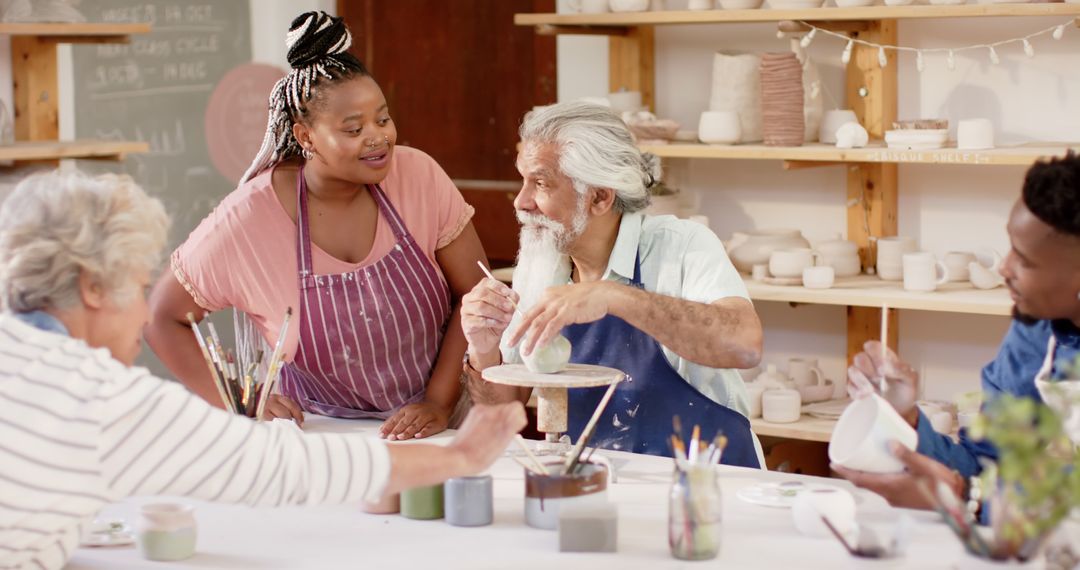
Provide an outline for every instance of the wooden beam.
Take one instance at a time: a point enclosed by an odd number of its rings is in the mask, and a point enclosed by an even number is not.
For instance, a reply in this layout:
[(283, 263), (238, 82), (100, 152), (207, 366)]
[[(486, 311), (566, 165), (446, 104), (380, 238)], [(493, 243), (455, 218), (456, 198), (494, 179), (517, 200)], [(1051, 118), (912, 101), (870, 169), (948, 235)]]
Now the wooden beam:
[(58, 103), (57, 43), (31, 36), (13, 36), (11, 40), (12, 73), (13, 83), (15, 135), (17, 141), (28, 141), (56, 140), (59, 136)]
[[(839, 33), (843, 33), (864, 32), (869, 30), (871, 25), (870, 22), (862, 21), (824, 21), (822, 22), (814, 22), (814, 26), (823, 29)], [(779, 31), (786, 33), (802, 33), (809, 30), (810, 26), (801, 22), (788, 20), (778, 22), (777, 26)]]
[(536, 25), (535, 32), (539, 35), (591, 35), (614, 36), (627, 36), (630, 32), (630, 28), (623, 26), (566, 26), (546, 24)]
[[(861, 258), (864, 268), (873, 267), (876, 262), (876, 248), (871, 238), (897, 235), (898, 193), (897, 165), (892, 163), (872, 164), (849, 164), (847, 190), (848, 205), (847, 216), (848, 238), (859, 245)], [(878, 49), (855, 44), (847, 69), (845, 90), (848, 107), (854, 110), (859, 121), (867, 130), (872, 139), (881, 139), (897, 117), (897, 60), (895, 51), (887, 50), (885, 66), (880, 66)], [(880, 334), (881, 308), (848, 307), (847, 316), (847, 353), (849, 363), (867, 340), (878, 338)], [(881, 45), (897, 45), (897, 23), (893, 20), (872, 21), (868, 30), (853, 33), (853, 37)], [(890, 315), (889, 345), (895, 349), (898, 343), (898, 319)]]
[(633, 27), (625, 37), (611, 37), (609, 41), (609, 87), (612, 92), (622, 89), (641, 92), (643, 105), (651, 111), (655, 111), (655, 69), (654, 28), (646, 26)]
[(76, 44), (129, 44), (132, 38), (128, 35), (97, 35), (93, 36), (43, 36), (42, 39), (48, 41), (59, 44), (61, 43)]

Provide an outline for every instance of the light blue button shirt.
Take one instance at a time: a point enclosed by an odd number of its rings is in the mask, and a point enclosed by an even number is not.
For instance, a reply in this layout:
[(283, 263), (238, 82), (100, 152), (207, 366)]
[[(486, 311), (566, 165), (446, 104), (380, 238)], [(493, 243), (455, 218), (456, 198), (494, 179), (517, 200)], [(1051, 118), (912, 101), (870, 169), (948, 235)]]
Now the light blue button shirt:
[[(711, 303), (728, 297), (750, 298), (740, 275), (729, 259), (719, 238), (706, 226), (668, 215), (654, 216), (633, 213), (623, 215), (616, 240), (603, 276), (604, 280), (629, 284), (634, 274), (635, 256), (640, 256), (641, 281), (646, 291), (692, 301)], [(736, 369), (717, 369), (693, 363), (661, 345), (663, 353), (677, 373), (703, 394), (719, 404), (748, 416), (749, 411), (748, 398), (744, 383)], [(503, 346), (504, 362), (520, 362), (515, 350)], [(689, 329), (686, 334), (698, 334)], [(511, 324), (508, 331), (517, 325)]]

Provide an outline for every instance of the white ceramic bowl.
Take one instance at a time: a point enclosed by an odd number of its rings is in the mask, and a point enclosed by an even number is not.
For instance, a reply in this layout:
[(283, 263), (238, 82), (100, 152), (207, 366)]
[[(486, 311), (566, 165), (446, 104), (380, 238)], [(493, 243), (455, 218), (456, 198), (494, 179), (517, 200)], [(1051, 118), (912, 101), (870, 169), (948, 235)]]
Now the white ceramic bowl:
[(1004, 278), (995, 270), (989, 269), (975, 261), (968, 264), (969, 272), (969, 278), (972, 285), (978, 289), (992, 289), (1004, 284)]
[(610, 0), (610, 10), (613, 12), (634, 12), (647, 11), (649, 7), (649, 0)]
[(724, 9), (734, 10), (739, 9), (755, 9), (760, 8), (764, 0), (719, 0), (720, 6)]
[(828, 289), (835, 283), (835, 272), (832, 266), (824, 265), (822, 266), (813, 266), (804, 268), (802, 273), (803, 285), (809, 289)]
[(851, 256), (839, 256), (833, 257), (825, 256), (823, 263), (833, 268), (835, 277), (851, 277), (861, 274), (861, 259), (856, 255)]
[(782, 249), (772, 252), (769, 261), (769, 272), (773, 277), (784, 278), (801, 278), (805, 269), (814, 265), (814, 251), (804, 248), (796, 248), (794, 249)]

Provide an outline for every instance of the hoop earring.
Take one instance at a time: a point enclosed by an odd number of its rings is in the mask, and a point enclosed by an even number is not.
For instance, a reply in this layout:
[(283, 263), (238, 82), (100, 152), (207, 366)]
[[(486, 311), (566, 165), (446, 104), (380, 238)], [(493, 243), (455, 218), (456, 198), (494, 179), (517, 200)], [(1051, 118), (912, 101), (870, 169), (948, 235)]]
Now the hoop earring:
[(314, 159), (314, 153), (310, 150), (306, 148), (302, 148), (301, 154), (306, 161), (309, 161)]

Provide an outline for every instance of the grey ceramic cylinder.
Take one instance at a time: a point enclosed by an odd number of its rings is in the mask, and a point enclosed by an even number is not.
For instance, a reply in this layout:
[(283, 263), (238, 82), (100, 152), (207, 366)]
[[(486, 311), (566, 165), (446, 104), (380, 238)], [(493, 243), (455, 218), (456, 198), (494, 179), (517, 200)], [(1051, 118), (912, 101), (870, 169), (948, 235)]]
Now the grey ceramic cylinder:
[(456, 478), (448, 480), (445, 484), (445, 518), (450, 525), (466, 527), (483, 526), (492, 524), (493, 518), (493, 501), (492, 478), (486, 475), (482, 476)]

